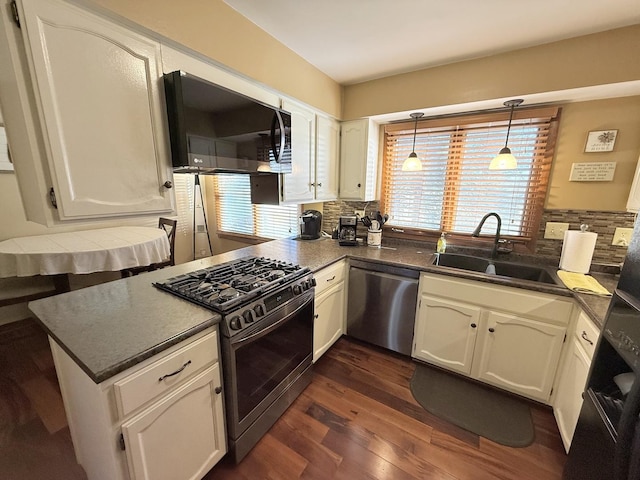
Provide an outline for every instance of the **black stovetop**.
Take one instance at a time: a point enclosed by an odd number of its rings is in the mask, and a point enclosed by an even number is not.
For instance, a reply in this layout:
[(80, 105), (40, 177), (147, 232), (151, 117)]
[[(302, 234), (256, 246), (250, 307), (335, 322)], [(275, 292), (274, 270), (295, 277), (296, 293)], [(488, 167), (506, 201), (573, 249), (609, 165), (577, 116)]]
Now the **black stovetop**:
[(286, 286), (311, 272), (308, 268), (286, 262), (259, 257), (243, 257), (243, 258), (170, 278), (163, 282), (153, 283), (156, 287), (221, 313), (227, 313), (256, 299)]

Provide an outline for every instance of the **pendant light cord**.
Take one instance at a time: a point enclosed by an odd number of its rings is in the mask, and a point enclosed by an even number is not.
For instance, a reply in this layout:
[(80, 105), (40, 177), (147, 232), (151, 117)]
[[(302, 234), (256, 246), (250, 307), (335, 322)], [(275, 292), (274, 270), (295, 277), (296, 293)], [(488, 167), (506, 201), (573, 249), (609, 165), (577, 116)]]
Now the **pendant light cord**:
[(510, 119), (509, 117), (508, 129), (505, 142), (505, 148), (507, 148), (511, 125), (513, 114), (515, 106), (513, 103), (511, 106)]
[(418, 116), (415, 117), (414, 134), (413, 143), (412, 152), (415, 152), (415, 145), (417, 129)]

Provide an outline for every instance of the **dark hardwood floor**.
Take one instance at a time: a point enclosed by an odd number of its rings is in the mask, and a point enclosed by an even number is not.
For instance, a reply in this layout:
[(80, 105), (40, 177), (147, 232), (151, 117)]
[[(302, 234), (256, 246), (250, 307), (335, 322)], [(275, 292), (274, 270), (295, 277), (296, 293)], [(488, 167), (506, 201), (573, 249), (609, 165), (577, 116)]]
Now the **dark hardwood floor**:
[[(410, 359), (343, 338), (315, 365), (312, 383), (238, 466), (224, 460), (207, 474), (206, 480), (303, 479), (426, 479), (473, 480), (496, 479), (533, 480), (560, 479), (566, 457), (550, 408), (531, 403), (536, 435), (535, 443), (525, 448), (511, 448), (502, 446), (461, 429), (426, 412), (412, 397), (408, 386), (415, 366)], [(86, 480), (85, 472), (76, 464), (46, 335), (32, 320), (0, 327), (0, 478), (4, 480), (48, 479)]]
[(560, 479), (566, 457), (551, 409), (531, 402), (536, 438), (533, 444), (525, 448), (511, 448), (500, 445), (455, 426), (430, 414), (413, 399), (409, 386), (415, 364), (408, 358), (362, 344), (343, 337), (315, 365), (312, 383), (238, 466), (224, 462), (215, 467), (205, 479), (211, 480), (252, 479), (407, 479), (487, 480), (492, 479), (535, 480)]

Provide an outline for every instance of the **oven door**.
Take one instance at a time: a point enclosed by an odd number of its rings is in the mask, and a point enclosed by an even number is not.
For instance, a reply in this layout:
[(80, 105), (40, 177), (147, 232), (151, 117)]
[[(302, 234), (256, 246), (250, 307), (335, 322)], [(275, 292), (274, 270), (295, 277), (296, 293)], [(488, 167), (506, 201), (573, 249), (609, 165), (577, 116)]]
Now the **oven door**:
[(265, 316), (259, 325), (231, 338), (225, 338), (223, 342), (225, 393), (227, 413), (227, 428), (230, 439), (236, 439), (266, 411), (312, 363), (314, 289), (310, 289)]

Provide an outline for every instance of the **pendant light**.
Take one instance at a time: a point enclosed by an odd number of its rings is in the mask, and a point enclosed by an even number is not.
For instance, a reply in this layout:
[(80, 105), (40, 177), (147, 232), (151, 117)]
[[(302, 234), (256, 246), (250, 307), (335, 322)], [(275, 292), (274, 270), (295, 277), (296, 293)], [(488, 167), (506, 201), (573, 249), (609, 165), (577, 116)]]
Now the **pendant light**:
[(420, 160), (415, 152), (415, 144), (417, 129), (417, 125), (418, 119), (422, 117), (424, 114), (420, 112), (410, 113), (410, 116), (415, 119), (414, 134), (412, 151), (407, 159), (403, 163), (402, 167), (402, 171), (421, 171), (422, 169), (421, 161)]
[(512, 99), (504, 102), (504, 106), (512, 108), (511, 109), (504, 149), (503, 147), (497, 156), (493, 158), (489, 166), (489, 170), (508, 170), (517, 168), (517, 159), (512, 155), (511, 150), (507, 147), (513, 114), (515, 107), (523, 103), (524, 99)]

